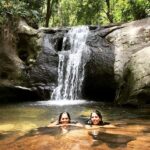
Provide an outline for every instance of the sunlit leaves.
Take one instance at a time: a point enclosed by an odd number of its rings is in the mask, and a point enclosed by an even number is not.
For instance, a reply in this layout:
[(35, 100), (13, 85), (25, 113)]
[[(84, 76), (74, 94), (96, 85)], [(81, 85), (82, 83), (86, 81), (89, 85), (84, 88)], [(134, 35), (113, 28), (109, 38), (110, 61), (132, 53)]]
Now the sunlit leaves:
[[(76, 25), (93, 24), (93, 25), (102, 24), (117, 23), (140, 19), (143, 18), (150, 16), (150, 1), (148, 0), (51, 0), (51, 4), (52, 4), (50, 9), (49, 24), (51, 26), (72, 26)], [(22, 17), (26, 18), (26, 20), (33, 22), (39, 23), (42, 25), (46, 24), (45, 23), (46, 17), (46, 10), (47, 0), (0, 0), (0, 22), (4, 21), (7, 15), (12, 15), (16, 17)], [(108, 7), (108, 3), (109, 1), (109, 5)]]
[(130, 9), (132, 16), (133, 14), (134, 19), (141, 19), (145, 17), (148, 17), (150, 14), (150, 1), (148, 0), (139, 0), (133, 1), (135, 0), (129, 0), (129, 5), (130, 3), (129, 8)]
[(3, 22), (8, 19), (8, 16), (10, 16), (14, 18), (14, 17), (17, 18), (21, 17), (29, 19), (29, 17), (31, 21), (36, 21), (37, 23), (40, 19), (41, 6), (42, 7), (44, 5), (43, 0), (31, 0), (33, 1), (29, 0), (1, 0), (0, 3), (0, 15), (4, 17), (2, 18), (6, 18), (4, 19), (0, 18), (0, 21)]

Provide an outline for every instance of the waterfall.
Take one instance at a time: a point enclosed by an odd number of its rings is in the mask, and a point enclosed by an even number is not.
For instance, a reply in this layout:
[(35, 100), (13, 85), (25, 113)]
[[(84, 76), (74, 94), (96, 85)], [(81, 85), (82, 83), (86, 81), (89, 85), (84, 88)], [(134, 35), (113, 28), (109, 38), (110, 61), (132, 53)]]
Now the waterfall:
[[(58, 85), (54, 90), (52, 94), (51, 99), (58, 100), (73, 100), (81, 98), (81, 93), (82, 83), (84, 79), (84, 67), (86, 63), (86, 57), (85, 55), (88, 51), (88, 46), (86, 45), (86, 41), (89, 31), (88, 27), (86, 26), (82, 26), (78, 27), (75, 27), (68, 31), (63, 40), (63, 46), (62, 50), (59, 54), (59, 58), (58, 75)], [(67, 45), (68, 39), (70, 43), (70, 45), (69, 50), (65, 51), (66, 43)]]

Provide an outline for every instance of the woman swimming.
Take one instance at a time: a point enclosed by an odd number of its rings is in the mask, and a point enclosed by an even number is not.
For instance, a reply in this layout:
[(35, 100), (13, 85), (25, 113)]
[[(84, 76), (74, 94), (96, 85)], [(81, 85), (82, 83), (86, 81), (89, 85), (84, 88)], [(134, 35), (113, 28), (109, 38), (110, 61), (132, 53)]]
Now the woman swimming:
[(102, 120), (102, 116), (100, 112), (97, 110), (93, 111), (90, 115), (90, 118), (87, 123), (89, 125), (103, 125), (104, 124)]
[(89, 128), (94, 128), (105, 127), (108, 128), (106, 127), (110, 128), (109, 127), (111, 128), (116, 126), (109, 124), (111, 123), (105, 122), (103, 122), (101, 113), (97, 110), (95, 110), (90, 114), (90, 118), (87, 122), (87, 125), (84, 127)]
[(60, 113), (60, 114), (57, 121), (54, 122), (48, 125), (48, 127), (57, 127), (57, 126), (61, 127), (63, 133), (69, 132), (67, 131), (70, 130), (70, 126), (83, 127), (83, 125), (82, 124), (77, 122), (78, 121), (72, 121), (69, 113), (67, 112), (64, 112)]
[(89, 135), (91, 135), (95, 141), (101, 133), (100, 127), (109, 128), (114, 128), (114, 126), (107, 122), (103, 122), (101, 113), (97, 110), (95, 110), (90, 114), (90, 118), (87, 122), (87, 126), (86, 124), (85, 127), (86, 129), (90, 129), (89, 133), (88, 131)]

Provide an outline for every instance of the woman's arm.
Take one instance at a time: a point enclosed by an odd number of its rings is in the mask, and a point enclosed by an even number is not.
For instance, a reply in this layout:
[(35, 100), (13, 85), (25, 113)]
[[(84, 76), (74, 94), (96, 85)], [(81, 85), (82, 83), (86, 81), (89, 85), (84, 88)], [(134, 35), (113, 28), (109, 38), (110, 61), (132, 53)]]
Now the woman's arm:
[(84, 127), (84, 125), (78, 122), (75, 124), (77, 127)]
[(54, 127), (58, 125), (58, 121), (56, 121), (54, 122), (49, 124), (47, 127)]

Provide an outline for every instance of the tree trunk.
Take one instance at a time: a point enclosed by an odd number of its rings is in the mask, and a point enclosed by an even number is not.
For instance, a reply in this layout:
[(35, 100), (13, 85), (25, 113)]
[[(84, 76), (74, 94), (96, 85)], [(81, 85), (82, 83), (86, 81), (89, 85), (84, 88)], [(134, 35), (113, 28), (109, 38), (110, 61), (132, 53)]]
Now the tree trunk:
[(51, 4), (51, 0), (47, 0), (47, 9), (46, 18), (46, 22), (45, 27), (48, 27), (49, 25), (49, 21), (51, 14), (51, 8), (50, 10)]
[(113, 15), (111, 14), (110, 5), (110, 0), (106, 0), (107, 10), (106, 14), (110, 23), (113, 23)]

